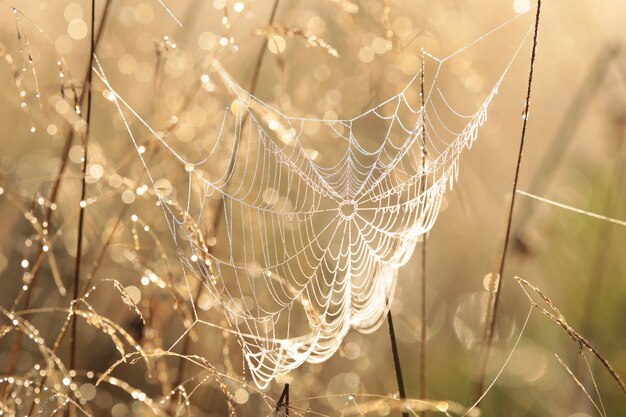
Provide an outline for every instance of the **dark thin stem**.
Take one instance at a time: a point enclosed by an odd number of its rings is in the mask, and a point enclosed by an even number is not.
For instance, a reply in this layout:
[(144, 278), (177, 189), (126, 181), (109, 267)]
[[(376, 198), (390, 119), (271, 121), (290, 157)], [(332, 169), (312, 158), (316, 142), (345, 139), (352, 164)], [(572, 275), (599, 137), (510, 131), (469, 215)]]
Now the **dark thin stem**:
[[(396, 339), (391, 310), (388, 311), (387, 318), (390, 338), (395, 371), (399, 394), (399, 396), (402, 401), (406, 400), (406, 393), (403, 379), (402, 372)], [(402, 417), (409, 417), (408, 411), (402, 411)]]
[[(89, 272), (86, 277), (86, 281), (83, 283), (82, 290), (74, 306), (74, 310), (78, 310), (87, 293), (88, 293), (104, 260), (105, 255), (112, 244), (120, 227), (122, 226), (123, 220), (126, 216), (131, 205), (124, 205), (116, 217), (116, 221), (111, 231), (95, 259)], [(68, 327), (64, 326), (58, 334), (52, 351), (56, 354), (60, 345), (64, 338)], [(147, 160), (147, 165), (149, 165), (156, 156), (159, 149), (157, 148)], [(141, 182), (143, 175), (138, 178), (137, 183)]]
[[(83, 283), (82, 290), (74, 306), (74, 310), (78, 310), (85, 296), (90, 289), (103, 262), (109, 248), (113, 242), (117, 232), (122, 224), (123, 220), (131, 206), (125, 204), (116, 217), (116, 222), (92, 265), (90, 272), (86, 276), (87, 280)], [(65, 336), (69, 326), (63, 326), (57, 337), (52, 351), (56, 354)], [(157, 148), (146, 161), (148, 166), (158, 154), (159, 148)], [(136, 183), (141, 182), (144, 174), (141, 174), (136, 181)], [(168, 127), (166, 132), (172, 129)]]
[[(610, 67), (609, 64), (619, 56), (620, 48), (611, 46), (603, 50), (596, 59), (591, 69), (579, 87), (557, 129), (548, 149), (543, 155), (537, 169), (528, 183), (528, 191), (534, 194), (543, 195), (548, 188), (570, 145), (580, 123), (584, 119), (584, 115), (590, 106)], [(523, 202), (519, 223), (522, 227), (528, 223), (534, 212), (535, 205)], [(516, 230), (515, 235), (516, 240), (523, 243), (522, 230)]]
[[(259, 53), (251, 80), (249, 91), (250, 94), (255, 94), (268, 42), (268, 38), (264, 37), (262, 47)], [(223, 214), (223, 193), (218, 204), (213, 223), (213, 233), (217, 235), (217, 228)], [(226, 172), (228, 176), (224, 188), (225, 193), (228, 189), (236, 160), (237, 153), (233, 151)], [(280, 0), (275, 0), (268, 23), (268, 27), (272, 25), (274, 21)], [(243, 132), (248, 119), (248, 113), (245, 114), (241, 124), (240, 132)], [(235, 140), (240, 140), (241, 135), (238, 135)], [(237, 148), (238, 144), (235, 143), (233, 149)]]
[[(264, 36), (263, 44), (259, 55), (257, 59), (256, 65), (254, 71), (251, 81), (249, 93), (254, 94), (256, 90), (259, 77), (268, 42), (268, 38)], [(271, 26), (274, 22), (278, 7), (279, 3), (279, 0), (275, 0), (271, 12), (270, 17), (268, 21), (268, 26)]]
[[(421, 273), (421, 329), (420, 352), (420, 368), (419, 372), (420, 388), (420, 399), (426, 399), (426, 379), (427, 337), (426, 312), (426, 257), (427, 253), (426, 246), (427, 233), (422, 234)], [(421, 98), (422, 114), (422, 176), (426, 171), (426, 160), (427, 156), (426, 147), (426, 136), (425, 109), (424, 76), (425, 66), (423, 49), (422, 52), (422, 61), (420, 89)], [(427, 183), (424, 182), (424, 189)]]
[[(122, 224), (122, 220), (131, 206), (129, 205), (125, 205), (117, 216), (117, 220), (111, 231), (107, 240), (104, 244), (94, 262), (90, 271), (87, 275), (87, 280), (83, 283), (82, 290), (77, 300), (75, 301), (74, 310), (78, 310), (81, 304), (92, 285), (92, 283), (96, 276), (98, 271), (101, 266), (108, 249), (112, 244), (119, 228)], [(70, 326), (66, 323), (61, 329), (56, 339), (52, 351), (56, 355)], [(39, 390), (43, 386), (46, 380), (46, 376), (43, 376), (39, 384)], [(158, 149), (148, 158), (148, 165), (155, 156), (156, 156)], [(32, 415), (34, 402), (31, 404), (31, 409), (28, 415)]]
[[(61, 154), (61, 162), (48, 200), (49, 204), (44, 216), (44, 220), (47, 225), (46, 227), (50, 227), (50, 223), (53, 211), (52, 207), (56, 203), (58, 196), (62, 180), (69, 158), (69, 151), (71, 147), (74, 129), (70, 128), (68, 131)], [(29, 309), (33, 289), (36, 285), (37, 280), (43, 264), (43, 260), (46, 255), (42, 244), (39, 248), (33, 268), (31, 271), (32, 278), (25, 295), (24, 304), (24, 310)], [(111, 0), (106, 1), (98, 29), (94, 45), (98, 45), (105, 28), (107, 19), (109, 15)], [(21, 342), (21, 333), (17, 333), (12, 349), (11, 359), (9, 361), (9, 369), (7, 372), (8, 376), (13, 374), (17, 354), (20, 350)], [(86, 84), (91, 72), (91, 66), (84, 77), (83, 85)], [(79, 103), (82, 103), (86, 93), (85, 89), (82, 89), (79, 99)], [(17, 309), (20, 299), (19, 294), (12, 309)], [(32, 415), (32, 407), (29, 414)]]
[[(233, 152), (228, 164), (227, 171), (227, 179), (223, 189), (224, 190), (216, 206), (216, 212), (213, 221), (211, 233), (217, 237), (217, 230), (223, 214), (224, 196), (228, 189), (232, 175), (228, 175), (232, 173), (236, 160), (236, 152)], [(255, 94), (268, 42), (267, 36), (265, 37), (257, 59), (254, 71), (251, 80), (249, 94)], [(186, 363), (184, 356), (186, 356), (190, 347), (189, 334), (188, 332), (183, 342), (180, 360), (176, 379), (177, 383), (173, 386), (179, 385), (182, 382)], [(277, 11), (280, 0), (275, 0), (271, 12), (268, 22), (268, 26), (272, 25), (276, 16)], [(202, 292), (202, 283), (200, 283), (194, 302), (196, 304)], [(243, 131), (248, 118), (248, 113), (246, 113), (242, 121), (240, 130)], [(211, 253), (211, 247), (209, 247), (207, 252)], [(240, 136), (237, 136), (235, 140), (240, 140)], [(233, 149), (239, 145), (236, 142)]]
[[(49, 205), (44, 215), (44, 221), (49, 227), (51, 218), (54, 211), (52, 207), (56, 203), (62, 180), (69, 158), (69, 153), (74, 133), (74, 129), (69, 129), (67, 134), (61, 154), (61, 161), (48, 201)], [(39, 274), (45, 253), (43, 250), (43, 245), (40, 245), (33, 268), (30, 272), (33, 278), (26, 293), (25, 304), (24, 309), (28, 309), (32, 292)], [(96, 37), (96, 45), (98, 44), (104, 29), (109, 12), (109, 7), (112, 0), (108, 0), (105, 5), (103, 14)], [(86, 90), (83, 89), (79, 98), (78, 103), (82, 103), (86, 96)], [(15, 310), (21, 298), (18, 294), (12, 309)], [(89, 76), (88, 71), (83, 78), (83, 85), (85, 85)]]
[(285, 416), (289, 417), (289, 384), (285, 384), (283, 391), (279, 399), (276, 404), (275, 413), (276, 415), (283, 407), (285, 410)]
[(420, 354), (420, 372), (419, 376), (420, 380), (420, 398), (425, 400), (427, 391), (426, 384), (426, 374), (427, 346), (426, 303), (426, 259), (427, 254), (426, 247), (426, 234), (424, 234), (422, 242), (421, 267), (421, 291), (422, 295), (421, 302), (421, 314), (422, 318), (421, 327)]
[[(67, 163), (69, 159), (69, 150), (70, 150), (74, 133), (74, 129), (69, 129), (63, 146), (61, 163), (49, 198), (51, 204), (56, 202), (60, 188), (63, 175), (67, 166)], [(111, 0), (107, 0), (105, 4), (103, 13), (97, 33), (95, 35), (95, 43), (92, 36), (92, 44), (93, 52), (100, 42), (109, 14)], [(91, 77), (91, 64), (84, 75), (83, 82), (83, 86), (87, 85)], [(78, 103), (82, 103), (86, 94), (90, 94), (91, 91), (83, 88), (80, 95)], [(46, 214), (46, 221), (49, 222), (53, 211), (49, 208)], [(90, 64), (94, 61), (90, 58)], [(91, 31), (95, 30), (93, 25)]]
[(529, 191), (539, 195), (543, 194), (549, 185), (555, 171), (566, 152), (565, 152), (586, 112), (593, 102), (593, 98), (605, 78), (610, 67), (609, 63), (618, 57), (619, 48), (611, 46), (601, 52), (597, 58), (591, 70), (582, 83), (574, 98), (569, 106), (565, 116), (559, 125), (557, 131), (548, 151), (543, 156), (541, 168), (536, 171), (529, 184)]
[(477, 385), (476, 394), (477, 400), (483, 394), (486, 366), (489, 359), (491, 349), (496, 325), (498, 309), (504, 280), (504, 273), (508, 247), (511, 235), (513, 215), (520, 170), (521, 166), (528, 120), (529, 115), (532, 83), (533, 79), (539, 28), (541, 5), (541, 0), (538, 0), (534, 27), (533, 40), (526, 97), (523, 115), (523, 123), (517, 160), (514, 179), (511, 194), (511, 199), (509, 207), (507, 225), (499, 268), (499, 274), (492, 308), (488, 310), (488, 316), (485, 322), (486, 336), (479, 377)]
[[(95, 0), (92, 0), (91, 7), (91, 34), (90, 55), (88, 67), (88, 75), (86, 84), (87, 92), (86, 117), (86, 128), (83, 140), (83, 150), (82, 181), (80, 205), (78, 224), (78, 232), (75, 265), (73, 296), (74, 303), (78, 300), (79, 294), (80, 269), (82, 257), (82, 244), (84, 232), (84, 220), (86, 204), (85, 198), (86, 194), (86, 175), (88, 160), (88, 143), (91, 125), (92, 103), (92, 68), (95, 49)], [(77, 320), (72, 316), (72, 328), (70, 338), (70, 361), (69, 366), (70, 370), (75, 370), (76, 358)]]

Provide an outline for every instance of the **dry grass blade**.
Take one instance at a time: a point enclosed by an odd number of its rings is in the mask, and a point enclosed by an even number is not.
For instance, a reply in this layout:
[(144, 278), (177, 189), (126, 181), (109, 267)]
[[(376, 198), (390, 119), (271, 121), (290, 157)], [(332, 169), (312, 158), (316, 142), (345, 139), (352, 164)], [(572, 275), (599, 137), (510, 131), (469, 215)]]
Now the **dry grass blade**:
[(556, 353), (555, 355), (558, 361), (565, 369), (575, 382), (577, 386), (581, 389), (587, 398), (588, 398), (600, 415), (606, 417), (606, 413), (601, 410), (591, 396), (580, 380), (576, 377), (572, 371), (563, 361)]
[(215, 379), (219, 388), (226, 398), (230, 417), (235, 416), (236, 414), (234, 397), (224, 379), (230, 377), (217, 371), (215, 367), (208, 362), (205, 358), (195, 355), (183, 355), (173, 352), (156, 349), (139, 352), (132, 352), (125, 355), (110, 366), (96, 381), (96, 386), (107, 380), (116, 368), (125, 363), (133, 363), (142, 358), (146, 360), (167, 357), (176, 357), (186, 362), (190, 362), (195, 365), (209, 372)]
[(136, 304), (133, 300), (131, 296), (120, 282), (116, 280), (103, 280), (103, 282), (112, 282), (116, 290), (121, 294), (123, 302), (133, 311), (137, 314), (144, 325), (146, 322), (141, 312)]
[(258, 36), (266, 36), (268, 39), (268, 44), (273, 51), (280, 52), (284, 48), (277, 44), (274, 35), (283, 35), (289, 38), (298, 37), (304, 40), (308, 46), (322, 48), (330, 55), (336, 58), (340, 57), (338, 51), (327, 42), (316, 35), (306, 31), (302, 28), (295, 26), (289, 27), (275, 23), (264, 28), (259, 29), (254, 33)]
[(523, 120), (519, 148), (512, 187), (512, 193), (508, 211), (508, 215), (506, 229), (500, 261), (499, 265), (497, 286), (493, 298), (493, 304), (490, 303), (485, 322), (484, 346), (481, 359), (479, 379), (477, 385), (476, 397), (480, 398), (483, 392), (485, 374), (490, 355), (497, 322), (499, 305), (501, 297), (506, 261), (511, 234), (516, 197), (516, 192), (521, 168), (530, 108), (532, 87), (536, 58), (542, 0), (537, 0), (537, 4), (534, 25), (532, 46), (526, 96), (523, 112)]
[(583, 351), (582, 357), (583, 359), (589, 374), (601, 407), (604, 415), (605, 416), (607, 415), (606, 408), (604, 404), (604, 402), (597, 383), (592, 369), (588, 360), (586, 356)]
[(349, 0), (326, 0), (331, 3), (335, 4), (346, 12), (351, 13), (356, 13), (360, 10), (358, 4)]
[(408, 399), (401, 401), (395, 399), (385, 398), (361, 402), (358, 403), (353, 399), (354, 404), (346, 407), (342, 409), (342, 416), (358, 416), (382, 414), (385, 411), (390, 408), (394, 410), (403, 411), (407, 410), (413, 416), (418, 416), (422, 415), (426, 412), (432, 412), (446, 416), (461, 415), (466, 411), (460, 404), (449, 401), (419, 400), (415, 399)]
[[(607, 370), (625, 395), (626, 395), (626, 386), (619, 375), (613, 368), (606, 358), (593, 347), (588, 340), (581, 335), (569, 325), (562, 314), (549, 298), (538, 288), (527, 281), (519, 277), (514, 278), (521, 286), (534, 307), (538, 309), (545, 315), (564, 329), (571, 338), (578, 344), (582, 352), (584, 346), (593, 353)], [(526, 290), (527, 287), (539, 295), (551, 311), (537, 304), (532, 297)]]

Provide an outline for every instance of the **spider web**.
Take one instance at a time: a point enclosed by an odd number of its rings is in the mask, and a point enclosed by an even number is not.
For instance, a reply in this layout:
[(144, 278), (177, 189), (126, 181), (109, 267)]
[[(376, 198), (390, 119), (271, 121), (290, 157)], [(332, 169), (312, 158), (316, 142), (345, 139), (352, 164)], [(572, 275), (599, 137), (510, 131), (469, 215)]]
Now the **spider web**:
[[(239, 340), (248, 367), (258, 387), (266, 387), (275, 376), (285, 374), (306, 362), (321, 363), (334, 354), (351, 328), (367, 333), (376, 330), (382, 323), (394, 291), (398, 271), (410, 258), (417, 242), (433, 227), (445, 193), (458, 178), (460, 154), (477, 140), (479, 128), (486, 122), (489, 106), (530, 32), (525, 36), (477, 109), (471, 114), (463, 114), (451, 106), (439, 79), (449, 60), (511, 22), (514, 18), (442, 60), (426, 53), (425, 58), (436, 66), (426, 86), (423, 69), (398, 93), (354, 118), (335, 120), (289, 117), (242, 89), (216, 60), (211, 67), (236, 99), (225, 109), (220, 127), (210, 147), (193, 152), (193, 157), (156, 131), (113, 89), (97, 59), (95, 71), (109, 90), (149, 176), (186, 270), (192, 270)], [(151, 171), (152, 163), (145, 159), (125, 114), (136, 118), (177, 162), (185, 179), (187, 189), (184, 206), (160, 190)], [(188, 288), (197, 324), (211, 324), (200, 318), (191, 283)], [(384, 132), (383, 137), (372, 137), (372, 132)]]

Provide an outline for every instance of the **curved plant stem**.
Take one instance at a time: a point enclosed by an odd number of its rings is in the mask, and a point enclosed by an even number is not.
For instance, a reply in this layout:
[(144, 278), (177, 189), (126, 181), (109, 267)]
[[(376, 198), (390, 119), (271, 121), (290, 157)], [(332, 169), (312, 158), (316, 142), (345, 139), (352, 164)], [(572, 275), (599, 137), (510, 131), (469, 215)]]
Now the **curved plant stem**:
[[(567, 334), (571, 337), (573, 341), (577, 343), (581, 352), (584, 346), (591, 351), (606, 369), (617, 384), (625, 396), (626, 394), (626, 385), (618, 374), (609, 362), (598, 350), (593, 347), (589, 341), (568, 324), (565, 318), (559, 310), (549, 298), (537, 287), (525, 280), (519, 277), (513, 278), (521, 285), (534, 308), (536, 308), (565, 330)], [(535, 302), (526, 289), (527, 287), (539, 295), (548, 308), (544, 308)]]

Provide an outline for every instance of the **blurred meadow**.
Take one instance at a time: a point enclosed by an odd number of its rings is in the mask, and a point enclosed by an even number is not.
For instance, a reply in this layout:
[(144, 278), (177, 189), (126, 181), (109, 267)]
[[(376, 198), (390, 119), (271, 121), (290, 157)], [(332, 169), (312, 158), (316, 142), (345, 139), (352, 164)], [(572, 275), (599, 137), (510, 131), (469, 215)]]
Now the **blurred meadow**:
[[(606, 417), (626, 415), (626, 392), (618, 379), (626, 374), (626, 143), (626, 2), (615, 0), (543, 0), (526, 133), (517, 189), (588, 213), (576, 212), (517, 192), (493, 338), (483, 370), (489, 307), (493, 302), (507, 225), (527, 94), (536, 3), (523, 0), (486, 1), (360, 0), (95, 0), (95, 36), (91, 31), (92, 3), (85, 0), (0, 1), (0, 415), (207, 416), (441, 415)], [(246, 245), (230, 239), (230, 223), (239, 225), (244, 238), (274, 247), (281, 233), (231, 213), (233, 203), (242, 187), (253, 189), (267, 205), (289, 207), (299, 220), (313, 197), (299, 197), (305, 181), (284, 195), (264, 181), (292, 165), (270, 162), (279, 151), (265, 146), (254, 130), (267, 125), (280, 145), (291, 140), (278, 124), (292, 119), (302, 123), (304, 153), (319, 166), (334, 167), (342, 152), (341, 127), (320, 121), (351, 119), (406, 89), (407, 104), (420, 108), (420, 68), (426, 89), (437, 85), (449, 100), (434, 102), (434, 110), (449, 104), (463, 114), (474, 116), (504, 73), (474, 145), (461, 153), (458, 183), (444, 194), (435, 224), (427, 234), (425, 294), (422, 290), (422, 239), (391, 285), (390, 307), (407, 400), (400, 397), (387, 321), (378, 321), (368, 333), (352, 329), (332, 342), (338, 350), (320, 363), (303, 363), (263, 387), (256, 384), (242, 352), (246, 335), (236, 334), (243, 321), (225, 313), (226, 307), (238, 311), (270, 295), (253, 288), (249, 298), (218, 300), (208, 288), (215, 275), (210, 259), (245, 258)], [(388, 126), (377, 120), (356, 128), (359, 144), (371, 150), (385, 138)], [(276, 333), (304, 332), (314, 311), (304, 301), (289, 323), (276, 321)], [(232, 159), (233, 144), (219, 139), (243, 127), (252, 132), (238, 159)], [(232, 291), (238, 272), (220, 268), (224, 294)], [(460, 132), (462, 120), (432, 112), (441, 124)], [(236, 91), (249, 92), (259, 100), (242, 110)], [(191, 179), (195, 173), (219, 185), (214, 189)], [(199, 264), (195, 244), (209, 254)], [(313, 227), (323, 227), (328, 217), (313, 218)], [(415, 116), (406, 110), (398, 116), (415, 122)], [(289, 383), (288, 408), (281, 393)], [(232, 170), (232, 181), (215, 178)], [(407, 136), (388, 139), (399, 147)], [(487, 393), (476, 405), (477, 390)], [(97, 58), (90, 60), (91, 40)], [(297, 227), (288, 233), (310, 233)], [(289, 255), (292, 247), (275, 249)], [(438, 58), (446, 61), (438, 73)]]

